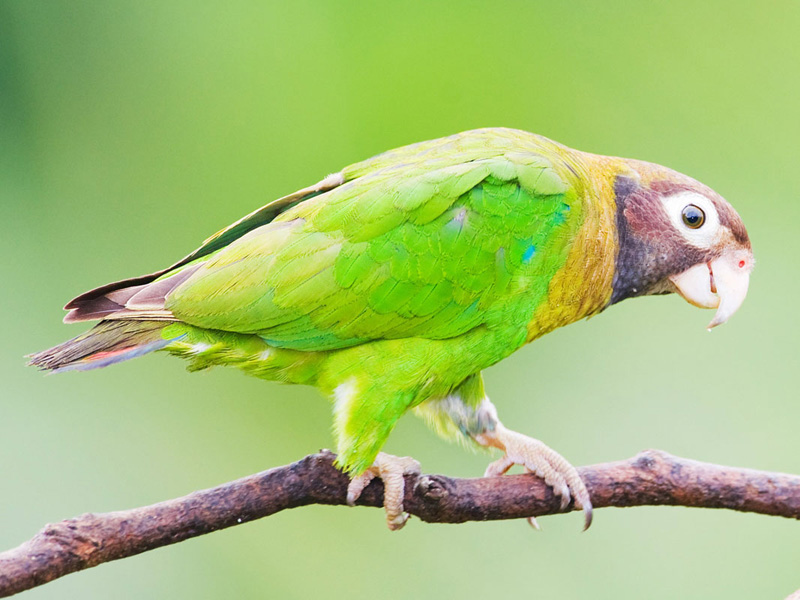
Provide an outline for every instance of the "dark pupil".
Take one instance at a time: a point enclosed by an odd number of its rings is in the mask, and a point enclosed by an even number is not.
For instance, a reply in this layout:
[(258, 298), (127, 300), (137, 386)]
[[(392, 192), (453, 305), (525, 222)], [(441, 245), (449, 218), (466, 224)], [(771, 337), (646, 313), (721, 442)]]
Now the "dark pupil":
[(691, 228), (699, 228), (704, 223), (704, 213), (698, 206), (690, 205), (685, 207), (682, 213), (684, 223)]

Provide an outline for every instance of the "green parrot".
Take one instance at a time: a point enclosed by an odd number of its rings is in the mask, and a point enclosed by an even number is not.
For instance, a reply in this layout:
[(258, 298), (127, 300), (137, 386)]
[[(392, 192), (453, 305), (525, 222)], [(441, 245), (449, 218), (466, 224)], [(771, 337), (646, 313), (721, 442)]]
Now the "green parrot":
[(31, 357), (31, 364), (50, 371), (89, 370), (159, 350), (187, 359), (190, 371), (226, 364), (263, 379), (316, 386), (332, 401), (338, 466), (352, 477), (347, 499), (352, 504), (374, 476), (384, 480), (386, 519), (391, 530), (403, 527), (403, 474), (420, 469), (416, 461), (379, 452), (399, 418), (409, 409), (426, 419), (438, 434), (501, 450), (504, 456), (487, 467), (487, 475), (500, 475), (516, 464), (543, 478), (566, 507), (572, 502), (584, 511), (586, 528), (593, 518), (590, 497), (575, 467), (542, 442), (504, 427), (486, 393), (481, 372), (542, 335), (632, 297), (677, 292), (695, 306), (718, 309), (708, 328), (724, 323), (743, 303), (754, 261), (747, 232), (737, 212), (718, 194), (691, 178), (656, 164), (580, 152), (526, 131), (490, 127), (402, 147), (345, 168), (313, 185), (265, 205), (208, 239), (197, 250), (164, 270), (98, 287), (68, 302), (65, 322), (100, 320), (93, 330)]

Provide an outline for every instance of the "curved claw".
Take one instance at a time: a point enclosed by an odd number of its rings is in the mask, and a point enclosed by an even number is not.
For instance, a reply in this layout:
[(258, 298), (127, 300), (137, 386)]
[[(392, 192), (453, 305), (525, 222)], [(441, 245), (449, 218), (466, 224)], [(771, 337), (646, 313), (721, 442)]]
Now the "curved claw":
[[(494, 431), (481, 434), (477, 439), (481, 444), (496, 447), (504, 451), (506, 455), (487, 466), (485, 476), (503, 475), (515, 464), (519, 464), (542, 479), (553, 488), (553, 493), (560, 497), (560, 508), (565, 511), (572, 499), (576, 507), (582, 509), (584, 514), (584, 531), (588, 529), (592, 523), (593, 511), (590, 497), (583, 481), (575, 468), (559, 454), (538, 440), (507, 429), (498, 423)], [(538, 529), (534, 518), (533, 526)]]
[(588, 530), (592, 523), (593, 517), (593, 508), (590, 502), (587, 506), (581, 506), (578, 508), (582, 508), (584, 515), (584, 524), (583, 531)]

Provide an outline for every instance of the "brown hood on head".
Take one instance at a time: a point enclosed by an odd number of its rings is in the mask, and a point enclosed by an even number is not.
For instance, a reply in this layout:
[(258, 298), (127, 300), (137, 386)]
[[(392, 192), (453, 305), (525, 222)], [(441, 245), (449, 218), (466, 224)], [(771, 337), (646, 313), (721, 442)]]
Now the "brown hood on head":
[[(611, 304), (630, 297), (677, 292), (696, 306), (720, 308), (711, 326), (717, 325), (727, 319), (743, 301), (753, 263), (750, 241), (743, 223), (736, 211), (716, 192), (688, 177), (665, 168), (630, 160), (631, 171), (617, 177), (614, 185), (617, 207), (618, 251)], [(681, 218), (688, 208), (703, 215), (699, 225), (691, 226)]]
[(688, 177), (682, 176), (689, 181), (684, 183), (663, 179), (653, 181), (649, 186), (651, 190), (662, 197), (676, 194), (683, 191), (688, 191), (702, 194), (712, 201), (719, 215), (721, 224), (728, 229), (736, 242), (742, 247), (751, 248), (751, 244), (747, 231), (741, 218), (731, 205), (712, 189)]

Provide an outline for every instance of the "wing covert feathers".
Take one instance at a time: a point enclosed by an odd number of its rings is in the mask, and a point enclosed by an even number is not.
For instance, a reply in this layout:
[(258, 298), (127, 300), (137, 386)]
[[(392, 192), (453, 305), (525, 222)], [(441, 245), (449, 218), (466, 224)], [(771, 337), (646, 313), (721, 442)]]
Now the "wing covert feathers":
[(480, 143), (471, 149), (466, 162), (463, 155), (434, 147), (405, 160), (401, 151), (390, 164), (367, 172), (329, 192), (296, 205), (273, 222), (242, 237), (213, 256), (167, 298), (166, 307), (180, 320), (202, 328), (257, 334), (274, 347), (319, 351), (343, 348), (371, 340), (416, 337), (443, 339), (458, 336), (475, 327), (522, 319), (522, 327), (547, 289), (547, 282), (561, 266), (581, 218), (581, 200), (570, 182), (571, 171), (556, 155), (551, 158), (539, 152), (538, 137), (516, 146), (504, 137), (496, 146), (480, 131)]
[(182, 321), (201, 328), (259, 335), (272, 346), (306, 351), (339, 349), (373, 340), (422, 336), (433, 340), (458, 336), (473, 328), (527, 319), (546, 294), (549, 281), (561, 267), (583, 219), (583, 195), (574, 184), (578, 178), (569, 150), (539, 136), (507, 129), (484, 129), (404, 147), (351, 166), (317, 183), (258, 209), (208, 239), (197, 250), (166, 270), (97, 288), (70, 301), (65, 321), (104, 320)]

